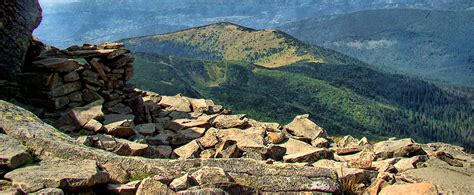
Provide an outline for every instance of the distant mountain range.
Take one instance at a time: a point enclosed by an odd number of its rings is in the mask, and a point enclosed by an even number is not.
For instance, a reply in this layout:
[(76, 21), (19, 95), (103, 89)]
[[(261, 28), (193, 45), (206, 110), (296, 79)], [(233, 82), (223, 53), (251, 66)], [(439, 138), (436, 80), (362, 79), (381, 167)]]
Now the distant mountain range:
[(232, 22), (255, 28), (265, 28), (274, 27), (312, 17), (349, 13), (363, 10), (405, 8), (412, 8), (446, 10), (465, 10), (474, 8), (474, 2), (470, 0), (353, 0), (349, 1), (343, 0), (244, 0), (122, 0), (118, 1), (106, 0), (42, 0), (44, 20), (40, 27), (36, 30), (35, 34), (46, 43), (61, 47), (88, 42), (114, 41), (123, 38), (164, 33), (195, 26), (224, 21)]
[(333, 134), (344, 134), (348, 133), (375, 138), (386, 136), (413, 137), (420, 141), (442, 141), (459, 144), (469, 148), (474, 148), (473, 92), (450, 88), (442, 88), (415, 78), (382, 72), (363, 62), (331, 50), (304, 43), (279, 30), (256, 30), (229, 23), (219, 23), (161, 35), (147, 36), (123, 40), (127, 47), (136, 52), (134, 84), (141, 88), (156, 91), (164, 95), (172, 95), (182, 93), (187, 96), (209, 98), (238, 111), (249, 114), (255, 118), (268, 121), (288, 122), (296, 114), (309, 113), (313, 120)]
[(376, 10), (364, 11), (348, 14), (313, 18), (292, 23), (279, 27), (279, 28), (303, 41), (332, 49), (357, 58), (374, 65), (387, 69), (419, 76), (442, 83), (469, 86), (474, 87), (474, 33), (474, 11), (438, 11), (407, 9), (394, 9), (392, 10)]

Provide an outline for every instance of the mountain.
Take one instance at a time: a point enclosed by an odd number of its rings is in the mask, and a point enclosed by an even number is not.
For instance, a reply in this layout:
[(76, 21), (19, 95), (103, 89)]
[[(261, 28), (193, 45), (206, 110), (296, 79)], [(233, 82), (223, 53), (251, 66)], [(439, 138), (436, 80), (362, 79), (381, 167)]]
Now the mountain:
[[(227, 107), (249, 114), (253, 117), (262, 120), (288, 122), (296, 114), (309, 113), (312, 119), (333, 134), (341, 134), (348, 133), (378, 138), (386, 136), (410, 136), (422, 141), (443, 141), (460, 144), (469, 148), (473, 147), (473, 102), (472, 92), (455, 89), (443, 89), (419, 79), (379, 71), (359, 60), (346, 56), (334, 51), (306, 44), (278, 30), (255, 30), (228, 23), (219, 23), (166, 34), (142, 37), (123, 40), (126, 46), (135, 52), (135, 76), (131, 81), (139, 87), (166, 95), (172, 95), (179, 93), (193, 97), (210, 98)], [(254, 38), (261, 34), (266, 36), (259, 39)], [(282, 61), (281, 55), (287, 60)]]
[(474, 86), (474, 48), (472, 32), (474, 32), (474, 11), (440, 11), (396, 9), (392, 10), (373, 10), (341, 15), (326, 17), (313, 18), (288, 24), (279, 28), (303, 41), (329, 48), (357, 58), (381, 68), (423, 77), (437, 82), (465, 86)]
[(474, 6), (472, 1), (468, 0), (365, 0), (339, 1), (315, 0), (298, 0), (292, 1), (270, 0), (231, 0), (227, 1), (219, 0), (162, 0), (158, 1), (142, 0), (122, 0), (118, 1), (102, 0), (66, 0), (62, 1), (52, 0), (42, 0), (43, 12), (44, 19), (42, 25), (36, 30), (35, 34), (48, 44), (52, 44), (58, 47), (66, 47), (72, 44), (81, 44), (85, 42), (99, 43), (103, 41), (111, 41), (123, 38), (171, 32), (181, 29), (217, 22), (232, 22), (255, 28), (267, 28), (280, 26), (289, 22), (297, 21), (311, 17), (349, 13), (357, 11), (375, 9), (408, 8), (451, 10), (464, 10)]

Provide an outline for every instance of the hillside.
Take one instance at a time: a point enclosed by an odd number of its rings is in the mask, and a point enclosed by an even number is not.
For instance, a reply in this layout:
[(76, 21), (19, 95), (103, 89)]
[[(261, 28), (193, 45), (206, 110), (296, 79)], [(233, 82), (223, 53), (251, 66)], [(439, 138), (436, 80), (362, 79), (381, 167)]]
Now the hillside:
[(378, 66), (384, 69), (423, 77), (435, 82), (474, 87), (474, 44), (468, 44), (474, 42), (472, 34), (474, 30), (474, 11), (439, 11), (394, 9), (396, 10), (373, 10), (328, 17), (318, 17), (287, 24), (279, 28), (301, 40), (335, 50), (362, 60), (370, 64)]
[[(240, 54), (226, 56), (226, 51), (239, 52), (237, 46), (244, 42), (250, 42), (244, 38), (254, 34), (279, 31), (257, 31), (226, 23), (196, 28), (169, 34), (130, 39), (123, 42), (135, 52), (149, 52), (136, 54), (136, 75), (132, 81), (140, 87), (167, 95), (182, 93), (187, 96), (209, 98), (238, 111), (249, 114), (258, 119), (284, 122), (288, 122), (293, 114), (310, 113), (313, 119), (334, 134), (343, 134), (349, 132), (372, 137), (385, 136), (410, 136), (423, 141), (444, 141), (472, 147), (472, 97), (454, 89), (446, 90), (420, 80), (398, 75), (385, 73), (372, 69), (367, 64), (333, 51), (307, 45), (287, 35), (280, 39), (268, 37), (252, 40), (252, 47), (264, 45), (268, 51), (275, 51), (271, 55), (279, 55), (287, 48), (296, 48), (298, 54), (319, 60), (319, 64), (309, 60), (295, 61), (287, 61), (279, 66), (263, 66), (258, 64), (262, 58), (234, 58)], [(238, 34), (241, 39), (219, 39), (224, 33), (228, 38), (233, 33)], [(246, 45), (248, 49), (240, 48), (241, 53), (258, 50)], [(199, 35), (204, 29), (210, 33), (205, 37)], [(281, 44), (275, 44), (282, 47), (274, 47), (273, 40), (279, 40)], [(229, 25), (234, 28), (233, 32), (226, 30)]]

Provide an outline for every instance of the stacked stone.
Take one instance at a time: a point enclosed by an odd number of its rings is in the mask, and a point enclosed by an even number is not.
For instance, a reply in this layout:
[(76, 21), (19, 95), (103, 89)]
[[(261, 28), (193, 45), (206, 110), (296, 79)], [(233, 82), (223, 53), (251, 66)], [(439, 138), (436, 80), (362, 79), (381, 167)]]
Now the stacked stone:
[(85, 44), (82, 46), (74, 46), (70, 47), (65, 50), (57, 50), (48, 54), (42, 55), (32, 62), (27, 71), (22, 74), (20, 81), (23, 87), (23, 93), (27, 95), (28, 101), (34, 105), (46, 109), (51, 112), (56, 112), (65, 110), (76, 107), (85, 105), (97, 99), (97, 95), (100, 95), (111, 107), (125, 99), (124, 87), (133, 74), (133, 58), (130, 54), (129, 50), (123, 48), (123, 44), (117, 43), (104, 43), (99, 45)]

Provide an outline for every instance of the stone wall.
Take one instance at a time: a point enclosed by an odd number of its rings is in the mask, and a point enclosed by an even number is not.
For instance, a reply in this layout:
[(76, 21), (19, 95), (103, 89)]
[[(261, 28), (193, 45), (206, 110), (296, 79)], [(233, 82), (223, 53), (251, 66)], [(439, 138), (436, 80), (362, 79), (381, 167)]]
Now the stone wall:
[(27, 64), (24, 72), (19, 75), (19, 82), (21, 86), (22, 96), (26, 102), (37, 107), (42, 108), (51, 113), (58, 113), (76, 107), (85, 105), (98, 99), (103, 98), (107, 106), (113, 106), (125, 100), (128, 94), (123, 90), (126, 90), (126, 82), (130, 79), (133, 74), (133, 57), (129, 54), (129, 50), (125, 49), (122, 44), (112, 43), (106, 43), (98, 45), (86, 44), (82, 46), (74, 46), (61, 50), (43, 45), (37, 41), (36, 57), (32, 62)]

